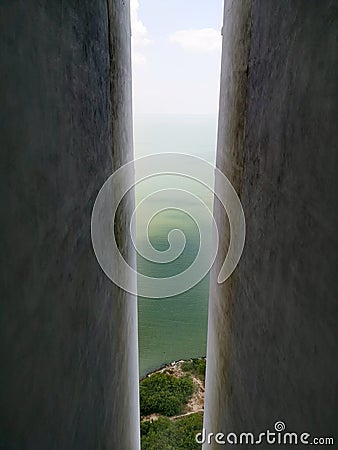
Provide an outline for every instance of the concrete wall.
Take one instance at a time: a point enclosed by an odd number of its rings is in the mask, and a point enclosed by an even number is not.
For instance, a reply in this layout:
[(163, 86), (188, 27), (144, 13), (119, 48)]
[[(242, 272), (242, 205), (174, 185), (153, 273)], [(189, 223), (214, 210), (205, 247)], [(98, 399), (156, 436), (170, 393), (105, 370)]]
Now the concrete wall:
[[(336, 106), (337, 88), (335, 73), (337, 2), (325, 0), (320, 2), (303, 0), (276, 2), (265, 0), (249, 1), (225, 0), (222, 67), (217, 166), (226, 173), (240, 194), (247, 221), (247, 239), (243, 255), (236, 273), (224, 285), (217, 285), (216, 280), (219, 266), (228, 245), (228, 231), (221, 236), (221, 253), (211, 275), (205, 420), (207, 431), (239, 432), (272, 430), (276, 420), (284, 420), (287, 431), (309, 432), (314, 436), (334, 436), (338, 411), (336, 342), (337, 338), (337, 218), (336, 196), (338, 191)], [(222, 230), (224, 214), (215, 202), (215, 215)]]
[[(0, 448), (6, 450), (69, 450), (138, 449), (139, 442), (136, 300), (129, 298), (106, 278), (95, 259), (90, 240), (90, 219), (93, 203), (100, 187), (113, 170), (132, 158), (129, 2), (120, 0), (28, 2), (4, 0), (0, 8), (0, 23), (1, 75), (0, 80), (1, 116), (0, 125), (2, 206), (1, 215), (0, 404)], [(132, 204), (127, 204), (119, 219), (120, 223), (128, 221)], [(118, 238), (129, 255), (133, 258), (122, 230)]]

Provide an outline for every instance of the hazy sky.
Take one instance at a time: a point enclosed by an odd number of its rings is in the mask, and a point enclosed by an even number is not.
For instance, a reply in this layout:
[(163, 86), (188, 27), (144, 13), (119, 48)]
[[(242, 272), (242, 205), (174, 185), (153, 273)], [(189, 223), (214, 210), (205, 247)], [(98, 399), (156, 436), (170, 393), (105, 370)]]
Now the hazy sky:
[(222, 9), (222, 0), (131, 0), (132, 42), (133, 80), (134, 113), (217, 114), (218, 104), (220, 64)]

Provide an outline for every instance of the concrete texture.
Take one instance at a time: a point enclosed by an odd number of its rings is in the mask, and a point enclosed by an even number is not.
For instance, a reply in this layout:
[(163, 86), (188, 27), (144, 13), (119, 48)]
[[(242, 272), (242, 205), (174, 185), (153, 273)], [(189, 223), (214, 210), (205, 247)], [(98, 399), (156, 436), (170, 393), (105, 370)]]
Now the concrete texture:
[[(136, 301), (121, 291), (105, 277), (94, 256), (90, 238), (90, 219), (93, 203), (100, 187), (113, 170), (132, 158), (129, 2), (115, 0), (33, 2), (3, 1), (0, 8), (0, 42), (2, 70), (0, 78), (1, 114), (0, 126), (2, 207), (1, 212), (1, 247), (0, 376), (0, 448), (6, 450), (113, 450), (131, 450), (139, 447), (137, 345)], [(123, 226), (129, 220), (132, 204), (128, 202), (116, 222), (120, 243), (126, 255), (133, 258)]]
[[(338, 339), (337, 330), (337, 222), (336, 196), (338, 191), (336, 106), (337, 88), (335, 71), (337, 2), (325, 0), (320, 2), (303, 0), (278, 2), (262, 1), (229, 1), (225, 4), (221, 91), (217, 163), (234, 184), (241, 197), (247, 221), (247, 241), (239, 266), (232, 278), (222, 285), (215, 284), (219, 260), (211, 276), (205, 420), (207, 431), (235, 432), (272, 430), (277, 419), (285, 421), (287, 431), (308, 432), (313, 436), (335, 436), (338, 408), (336, 343)], [(224, 227), (224, 215), (215, 202), (215, 214), (220, 228)], [(220, 241), (223, 254), (229, 244), (226, 229)], [(243, 56), (243, 68), (237, 66), (239, 54)], [(249, 38), (249, 53), (245, 50)], [(246, 102), (240, 100), (246, 94)]]
[[(243, 169), (243, 146), (247, 101), (248, 79), (248, 65), (251, 23), (251, 1), (234, 0), (225, 2), (224, 11), (224, 21), (222, 30), (223, 40), (221, 68), (221, 81), (217, 144), (216, 164), (232, 183), (237, 193), (241, 192)], [(231, 344), (231, 323), (234, 289), (237, 271), (222, 285), (217, 284), (218, 275), (226, 256), (230, 235), (230, 231), (225, 211), (215, 197), (214, 215), (219, 231), (219, 248), (213, 269), (210, 274), (210, 293), (208, 323), (207, 352), (207, 369), (204, 426), (206, 430), (215, 432), (222, 431), (224, 418), (227, 410), (228, 372), (229, 359)], [(216, 191), (220, 191), (222, 186), (216, 186)]]

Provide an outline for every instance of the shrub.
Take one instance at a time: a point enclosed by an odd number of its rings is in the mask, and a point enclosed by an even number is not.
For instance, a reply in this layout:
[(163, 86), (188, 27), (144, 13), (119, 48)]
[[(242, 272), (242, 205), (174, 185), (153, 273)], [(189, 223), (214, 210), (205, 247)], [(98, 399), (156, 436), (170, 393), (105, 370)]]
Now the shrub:
[(202, 430), (203, 415), (199, 413), (195, 413), (185, 417), (172, 421), (165, 417), (161, 417), (157, 420), (152, 422), (141, 422), (141, 446), (142, 450), (197, 450), (202, 449), (200, 445), (196, 443), (195, 438), (196, 434)]
[(193, 393), (194, 386), (191, 377), (187, 376), (180, 378), (176, 378), (175, 376), (165, 373), (155, 373), (140, 382), (140, 405), (141, 415), (143, 416), (155, 413), (170, 416), (181, 414), (185, 405)]
[(205, 377), (206, 363), (206, 359), (204, 358), (194, 358), (194, 359), (187, 361), (183, 362), (181, 366), (181, 367), (184, 372), (188, 372), (198, 377), (203, 381), (204, 381)]

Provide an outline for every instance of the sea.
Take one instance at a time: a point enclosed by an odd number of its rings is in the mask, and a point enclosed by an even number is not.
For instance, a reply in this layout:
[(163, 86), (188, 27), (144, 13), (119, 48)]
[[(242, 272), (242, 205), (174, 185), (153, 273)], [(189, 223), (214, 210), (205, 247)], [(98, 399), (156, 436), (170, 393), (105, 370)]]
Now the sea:
[[(177, 188), (188, 191), (202, 199), (212, 212), (213, 194), (198, 183), (176, 175), (164, 175), (143, 182), (136, 186), (136, 240), (137, 248), (140, 253), (137, 258), (137, 268), (139, 273), (158, 278), (170, 277), (187, 269), (197, 256), (200, 243), (199, 227), (204, 229), (211, 240), (211, 224), (208, 214), (203, 215), (203, 220), (196, 224), (193, 215), (184, 212), (184, 199), (177, 206), (177, 196), (171, 188)], [(139, 358), (140, 377), (172, 361), (206, 355), (207, 321), (209, 285), (209, 273), (199, 283), (186, 292), (170, 297), (156, 298), (138, 297), (138, 308)], [(215, 153), (217, 120), (216, 116), (206, 115), (135, 115), (134, 120), (134, 145), (136, 158), (148, 155), (168, 152), (183, 153), (202, 158), (213, 164), (215, 159)], [(169, 249), (168, 234), (173, 229), (181, 229), (185, 238), (184, 250), (173, 262), (161, 263), (148, 261), (146, 255), (142, 255), (146, 248), (146, 232), (152, 245), (156, 250), (163, 251)], [(154, 211), (154, 207), (159, 213), (153, 216), (148, 228), (149, 211)], [(156, 190), (161, 190), (163, 195), (151, 196)], [(197, 212), (199, 205), (191, 206), (189, 210)], [(176, 235), (178, 240), (183, 236)], [(205, 251), (204, 257), (209, 257)]]

